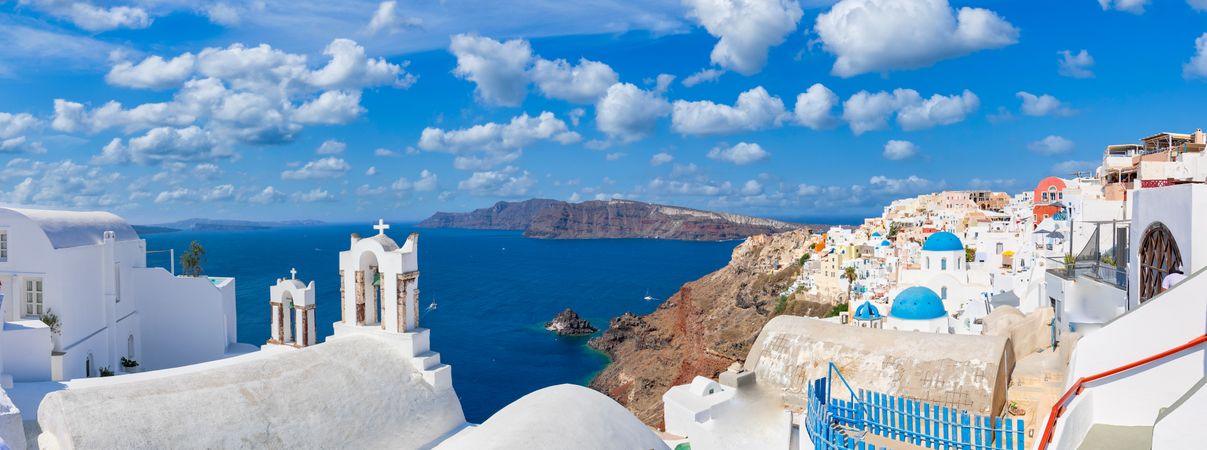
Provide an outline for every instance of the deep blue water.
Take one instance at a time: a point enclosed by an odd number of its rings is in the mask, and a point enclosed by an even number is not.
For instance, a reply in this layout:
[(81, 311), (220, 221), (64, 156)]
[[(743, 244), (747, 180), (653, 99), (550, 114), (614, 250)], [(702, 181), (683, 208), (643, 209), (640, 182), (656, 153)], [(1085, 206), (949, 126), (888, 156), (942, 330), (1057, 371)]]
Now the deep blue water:
[[(478, 423), (519, 397), (540, 388), (561, 383), (585, 383), (608, 362), (605, 356), (586, 347), (587, 337), (559, 337), (542, 329), (543, 323), (568, 306), (603, 330), (611, 318), (626, 312), (650, 313), (659, 303), (643, 301), (646, 292), (660, 300), (674, 293), (679, 287), (725, 265), (737, 242), (712, 243), (630, 239), (614, 240), (540, 240), (523, 238), (519, 232), (466, 230), (422, 229), (420, 238), (421, 306), (437, 300), (438, 310), (421, 313), (421, 325), (431, 329), (432, 347), (453, 369), (454, 386), (462, 401), (467, 420)], [(351, 231), (367, 236), (376, 232), (368, 225), (329, 225), (245, 231), (192, 231), (145, 235), (149, 250), (176, 249), (177, 257), (195, 239), (207, 250), (205, 274), (237, 277), (238, 336), (240, 342), (260, 345), (270, 337), (269, 286), (296, 266), (299, 279), (316, 281), (318, 335), (321, 339), (332, 334), (332, 323), (339, 319), (338, 252), (347, 249)], [(401, 243), (413, 229), (396, 224), (389, 234)], [(148, 265), (167, 267), (167, 254), (148, 254)]]

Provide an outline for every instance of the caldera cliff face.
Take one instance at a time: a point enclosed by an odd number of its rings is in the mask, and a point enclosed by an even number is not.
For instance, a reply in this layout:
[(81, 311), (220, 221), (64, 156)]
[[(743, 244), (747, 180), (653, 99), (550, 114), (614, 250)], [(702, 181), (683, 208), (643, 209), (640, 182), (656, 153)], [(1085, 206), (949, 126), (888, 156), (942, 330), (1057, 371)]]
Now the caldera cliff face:
[[(763, 325), (773, 316), (779, 296), (800, 272), (799, 260), (807, 250), (810, 233), (806, 230), (796, 230), (778, 234), (753, 236), (736, 248), (728, 266), (687, 284), (650, 314), (641, 316), (628, 313), (612, 320), (607, 331), (589, 342), (592, 347), (608, 354), (613, 360), (589, 385), (620, 402), (647, 424), (658, 427), (662, 420), (661, 397), (671, 386), (688, 383), (697, 375), (714, 377), (734, 362), (744, 360)], [(810, 298), (798, 297), (790, 301), (788, 312), (797, 315), (821, 316), (830, 310), (831, 303)]]

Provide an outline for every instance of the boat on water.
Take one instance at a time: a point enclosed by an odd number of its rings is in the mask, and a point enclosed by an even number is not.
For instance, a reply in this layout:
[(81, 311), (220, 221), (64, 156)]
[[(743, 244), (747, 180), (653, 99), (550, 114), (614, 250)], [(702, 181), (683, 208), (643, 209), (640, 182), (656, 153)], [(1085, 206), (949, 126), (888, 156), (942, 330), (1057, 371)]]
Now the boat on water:
[(653, 301), (657, 300), (656, 298), (652, 297), (647, 289), (646, 295), (642, 298), (646, 301)]

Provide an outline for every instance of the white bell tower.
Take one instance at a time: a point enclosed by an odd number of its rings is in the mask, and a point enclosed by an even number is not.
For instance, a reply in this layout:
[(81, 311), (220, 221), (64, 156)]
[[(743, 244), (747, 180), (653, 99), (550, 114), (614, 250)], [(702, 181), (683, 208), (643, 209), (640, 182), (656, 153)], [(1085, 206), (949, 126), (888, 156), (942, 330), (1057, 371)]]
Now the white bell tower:
[(296, 279), (297, 269), (290, 269), (290, 278), (281, 278), (270, 288), (271, 322), (271, 337), (266, 344), (299, 347), (314, 345), (316, 341), (315, 324), (315, 304), (314, 281), (306, 285)]

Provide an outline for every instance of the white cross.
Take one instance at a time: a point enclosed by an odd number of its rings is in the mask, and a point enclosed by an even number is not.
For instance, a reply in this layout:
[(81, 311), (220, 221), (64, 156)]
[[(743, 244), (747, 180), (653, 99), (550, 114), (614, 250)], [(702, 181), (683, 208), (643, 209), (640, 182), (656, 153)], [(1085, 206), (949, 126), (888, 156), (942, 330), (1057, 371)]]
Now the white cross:
[(296, 281), (296, 272), (297, 274), (296, 268), (291, 268), (290, 272), (291, 274), (291, 279), (295, 279)]
[(385, 224), (383, 219), (379, 219), (378, 223), (372, 227), (374, 228), (374, 229), (379, 231), (379, 234), (384, 234), (385, 230), (390, 228), (390, 225)]

